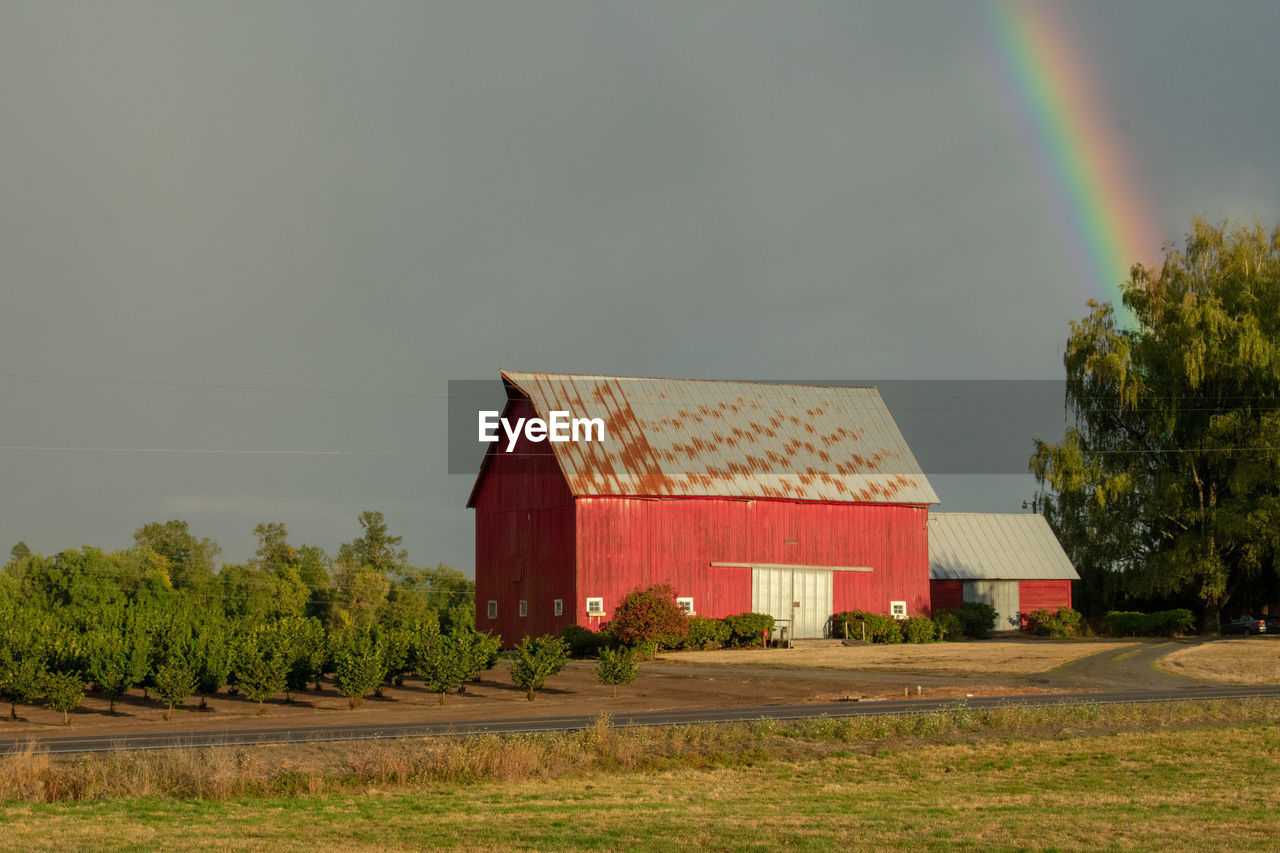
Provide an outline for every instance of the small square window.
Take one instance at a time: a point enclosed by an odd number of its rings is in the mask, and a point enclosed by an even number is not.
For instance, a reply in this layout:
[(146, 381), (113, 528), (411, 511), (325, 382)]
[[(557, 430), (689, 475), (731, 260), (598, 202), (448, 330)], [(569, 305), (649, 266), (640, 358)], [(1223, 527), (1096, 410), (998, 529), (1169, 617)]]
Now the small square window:
[(890, 601), (890, 614), (894, 617), (892, 618), (903, 620), (907, 618), (907, 606), (905, 601)]
[(553, 603), (554, 616), (559, 616), (563, 615), (563, 599), (555, 599)]
[(497, 600), (489, 600), (487, 604), (487, 619), (497, 619)]
[(678, 608), (687, 616), (691, 616), (695, 615), (694, 606), (694, 601), (692, 597), (678, 597), (676, 601)]
[(586, 611), (588, 616), (604, 616), (603, 599), (599, 597), (586, 599)]
[(518, 607), (519, 617), (527, 617), (527, 600), (520, 600)]

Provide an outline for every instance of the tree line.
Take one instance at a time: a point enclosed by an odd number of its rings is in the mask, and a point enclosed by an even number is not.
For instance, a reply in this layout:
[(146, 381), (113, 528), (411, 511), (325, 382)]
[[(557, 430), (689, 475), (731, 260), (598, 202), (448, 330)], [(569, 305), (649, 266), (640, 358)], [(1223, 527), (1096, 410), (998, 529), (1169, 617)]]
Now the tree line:
[(318, 546), (292, 545), (283, 523), (257, 525), (258, 548), (247, 563), (218, 565), (219, 548), (212, 540), (195, 537), (184, 521), (146, 524), (134, 533), (135, 547), (110, 553), (91, 547), (70, 549), (46, 558), (18, 542), (0, 573), (0, 694), (15, 719), (18, 705), (38, 702), (67, 716), (80, 703), (88, 682), (107, 697), (114, 714), (117, 701), (138, 687), (155, 696), (169, 711), (198, 695), (204, 701), (229, 685), (259, 705), (274, 696), (306, 690), (328, 674), (354, 707), (365, 697), (414, 673), (443, 697), (497, 663), (500, 639), (474, 630), (474, 584), (449, 566), (415, 567), (379, 512), (369, 510), (358, 517), (363, 534), (342, 546), (332, 560)]

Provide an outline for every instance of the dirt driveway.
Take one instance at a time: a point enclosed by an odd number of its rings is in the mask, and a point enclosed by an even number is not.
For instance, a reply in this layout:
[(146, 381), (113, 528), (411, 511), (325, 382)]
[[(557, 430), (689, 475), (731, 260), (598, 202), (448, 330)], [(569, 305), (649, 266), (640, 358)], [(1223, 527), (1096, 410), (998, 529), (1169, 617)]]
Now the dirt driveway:
[[(1011, 693), (1131, 689), (1170, 689), (1233, 679), (1216, 677), (1211, 666), (1156, 667), (1156, 662), (1176, 652), (1172, 661), (1206, 642), (1199, 639), (1053, 640), (1020, 636), (982, 641), (919, 645), (883, 645), (846, 647), (832, 644), (787, 650), (722, 651), (661, 655), (656, 665), (670, 672), (692, 669), (723, 674), (783, 669), (812, 678), (823, 672), (834, 678), (844, 677), (868, 689), (868, 695), (883, 699), (889, 684), (915, 685), (925, 689), (953, 691), (959, 685), (968, 685), (972, 695), (999, 695)], [(1224, 658), (1217, 668), (1239, 669)], [(949, 692), (944, 695), (967, 695)]]
[(833, 641), (787, 649), (721, 650), (701, 652), (679, 652), (659, 655), (658, 662), (709, 665), (755, 666), (765, 668), (831, 669), (848, 671), (971, 676), (984, 675), (1017, 675), (1043, 672), (1086, 656), (1127, 649), (1135, 645), (1135, 641), (1088, 640), (1078, 641), (1061, 641), (1046, 639), (999, 639), (953, 643), (844, 646)]

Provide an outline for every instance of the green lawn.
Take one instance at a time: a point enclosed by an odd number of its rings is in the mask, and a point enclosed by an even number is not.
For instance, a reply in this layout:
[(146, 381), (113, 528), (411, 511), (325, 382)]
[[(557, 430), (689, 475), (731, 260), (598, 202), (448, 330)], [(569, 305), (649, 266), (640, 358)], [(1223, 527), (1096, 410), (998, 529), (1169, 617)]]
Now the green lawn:
[(801, 758), (733, 762), (713, 769), (577, 774), (545, 779), (406, 789), (387, 787), (313, 797), (217, 800), (117, 799), (86, 803), (0, 804), (1, 846), (16, 849), (129, 849), (211, 847), (222, 849), (432, 848), (571, 850), (813, 850), (966, 846), (976, 849), (1150, 849), (1173, 850), (1275, 849), (1280, 838), (1280, 725), (1260, 723), (1156, 732), (950, 744), (918, 740), (865, 753), (844, 750)]

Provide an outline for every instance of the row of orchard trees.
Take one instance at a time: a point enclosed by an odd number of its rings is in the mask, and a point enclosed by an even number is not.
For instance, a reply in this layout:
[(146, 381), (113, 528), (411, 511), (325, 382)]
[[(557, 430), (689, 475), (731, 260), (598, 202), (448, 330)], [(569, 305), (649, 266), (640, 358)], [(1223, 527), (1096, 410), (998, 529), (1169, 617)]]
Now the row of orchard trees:
[(109, 699), (112, 714), (119, 700), (138, 687), (151, 694), (170, 712), (197, 695), (204, 701), (229, 685), (260, 706), (274, 696), (307, 690), (330, 673), (339, 692), (357, 707), (364, 697), (415, 673), (428, 688), (443, 695), (496, 664), (500, 639), (461, 625), (443, 631), (433, 619), (404, 624), (326, 626), (315, 617), (287, 616), (255, 621), (199, 613), (190, 603), (173, 610), (135, 603), (109, 606), (88, 619), (82, 614), (10, 604), (0, 608), (0, 696), (10, 704), (10, 717), (17, 719), (16, 705), (39, 703), (66, 716), (80, 704), (86, 684), (91, 683)]
[(230, 684), (254, 702), (304, 689), (329, 673), (351, 704), (412, 672), (442, 695), (496, 663), (499, 640), (473, 630), (473, 585), (449, 567), (419, 569), (410, 565), (397, 537), (390, 536), (380, 512), (360, 515), (363, 536), (343, 545), (332, 561), (318, 547), (290, 545), (283, 524), (259, 524), (257, 555), (246, 564), (216, 566), (217, 544), (192, 536), (183, 521), (147, 525), (135, 532), (135, 548), (110, 554), (94, 548), (68, 550), (48, 558), (31, 552), (19, 542), (0, 574), (0, 694), (15, 717), (17, 705), (37, 702), (66, 714), (78, 705), (89, 683), (110, 699), (113, 713), (116, 701), (137, 687), (155, 695), (170, 710), (197, 695), (208, 698)]

